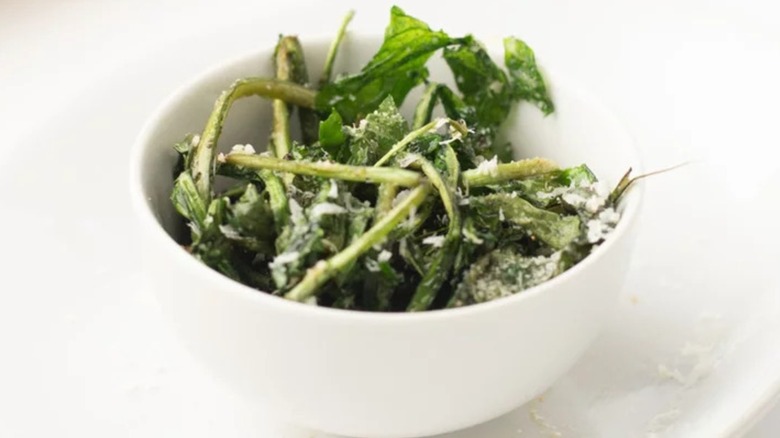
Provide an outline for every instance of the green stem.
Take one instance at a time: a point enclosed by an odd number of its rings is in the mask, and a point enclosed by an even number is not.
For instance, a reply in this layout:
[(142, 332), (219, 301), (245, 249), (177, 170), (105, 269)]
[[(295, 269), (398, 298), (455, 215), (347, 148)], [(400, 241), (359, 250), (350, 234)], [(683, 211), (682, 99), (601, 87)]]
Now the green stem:
[(470, 169), (462, 173), (462, 181), (466, 187), (477, 187), (491, 185), (511, 180), (524, 178), (550, 172), (558, 169), (558, 166), (550, 160), (543, 158), (532, 158), (513, 162), (497, 164), (494, 170), (490, 171), (479, 169)]
[(321, 87), (330, 82), (334, 63), (341, 43), (346, 32), (347, 27), (354, 15), (354, 10), (350, 10), (344, 17), (335, 37), (331, 45), (327, 54), (325, 63), (319, 83), (320, 87)]
[[(302, 45), (297, 37), (286, 37), (285, 41), (288, 46), (288, 51), (293, 69), (293, 80), (297, 83), (305, 86), (309, 86), (309, 77)], [(303, 143), (309, 145), (317, 141), (319, 136), (319, 117), (316, 111), (308, 108), (298, 107), (297, 109), (300, 125)]]
[(305, 162), (282, 160), (275, 158), (258, 155), (234, 153), (225, 157), (226, 163), (253, 169), (265, 169), (296, 174), (368, 183), (388, 183), (406, 187), (414, 187), (422, 183), (423, 177), (420, 173), (400, 168), (381, 168), (362, 166), (354, 166), (322, 161), (318, 162)]
[(432, 113), (437, 102), (439, 89), (441, 85), (436, 83), (429, 83), (426, 87), (420, 100), (416, 107), (413, 119), (413, 129), (417, 129), (422, 127), (431, 121)]
[(374, 164), (375, 167), (379, 167), (383, 165), (395, 155), (402, 150), (417, 138), (429, 132), (437, 129), (445, 124), (448, 124), (456, 129), (464, 136), (468, 133), (467, 128), (459, 122), (449, 119), (441, 118), (430, 122), (419, 128), (412, 131), (398, 142), (382, 157)]
[(274, 219), (274, 226), (277, 233), (281, 233), (285, 224), (288, 222), (289, 214), (289, 209), (285, 186), (279, 177), (270, 170), (261, 170), (257, 172), (259, 176), (263, 181), (265, 185), (265, 189), (269, 196), (269, 203)]
[[(420, 164), (423, 172), (438, 191), (445, 209), (449, 217), (448, 231), (441, 249), (421, 280), (407, 308), (408, 311), (420, 311), (425, 310), (430, 306), (447, 277), (457, 254), (461, 236), (461, 216), (458, 208), (455, 204), (453, 189), (455, 188), (449, 182), (444, 180), (431, 162), (419, 156), (416, 161)], [(454, 175), (455, 181), (459, 172), (459, 167), (456, 159), (453, 167), (453, 163), (445, 158), (450, 176)]]
[(430, 216), (433, 210), (433, 203), (425, 203), (418, 208), (413, 217), (403, 223), (392, 232), (390, 236), (391, 240), (399, 240), (407, 237), (415, 233), (423, 226)]
[(393, 202), (398, 192), (398, 186), (393, 184), (381, 184), (378, 189), (378, 195), (374, 213), (375, 221), (377, 221), (391, 210)]
[(302, 301), (316, 294), (320, 287), (376, 244), (380, 242), (403, 220), (408, 216), (410, 212), (424, 202), (430, 190), (430, 185), (424, 184), (418, 186), (384, 217), (361, 236), (340, 252), (328, 259), (319, 261), (312, 267), (308, 269), (303, 279), (291, 290), (284, 296), (287, 300)]
[(213, 175), (215, 166), (215, 151), (218, 139), (226, 116), (233, 102), (241, 98), (252, 95), (258, 95), (270, 98), (283, 100), (289, 103), (308, 108), (313, 108), (316, 92), (291, 82), (262, 78), (246, 78), (238, 80), (228, 89), (223, 92), (217, 100), (198, 143), (195, 147), (190, 165), (190, 169), (199, 194), (206, 203), (210, 202)]
[[(279, 99), (274, 99), (272, 103), (273, 121), (273, 125), (271, 137), (274, 154), (279, 158), (283, 158), (288, 154), (291, 149), (291, 145), (289, 121), (289, 108), (287, 103)], [(290, 45), (284, 43), (286, 37), (280, 37), (274, 55), (274, 62), (276, 70), (276, 78), (285, 81), (292, 81), (292, 68), (288, 50)]]

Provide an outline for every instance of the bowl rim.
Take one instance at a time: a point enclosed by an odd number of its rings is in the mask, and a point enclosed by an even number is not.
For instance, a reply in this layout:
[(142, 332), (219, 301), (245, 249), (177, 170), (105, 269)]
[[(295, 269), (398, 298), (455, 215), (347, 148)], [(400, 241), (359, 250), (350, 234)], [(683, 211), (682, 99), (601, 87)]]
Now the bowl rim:
[[(469, 317), (527, 300), (531, 300), (586, 270), (614, 246), (618, 240), (624, 239), (631, 225), (637, 222), (644, 195), (644, 180), (639, 180), (626, 192), (625, 203), (620, 219), (608, 238), (577, 264), (551, 279), (513, 295), (467, 306), (414, 312), (378, 312), (342, 309), (311, 305), (289, 300), (250, 287), (228, 277), (207, 266), (182, 249), (159, 223), (144, 193), (143, 177), (144, 173), (143, 161), (148, 149), (154, 144), (152, 135), (163, 116), (167, 114), (201, 84), (251, 59), (258, 59), (271, 53), (274, 48), (255, 48), (218, 61), (201, 71), (185, 82), (164, 98), (147, 118), (132, 145), (129, 166), (129, 188), (132, 211), (137, 224), (159, 249), (189, 271), (210, 284), (222, 284), (218, 287), (226, 294), (232, 294), (237, 299), (245, 299), (286, 312), (300, 312), (302, 316), (350, 321), (358, 321), (383, 324), (395, 324), (413, 322), (431, 322), (447, 319)], [(609, 121), (626, 139), (627, 145), (636, 162), (631, 165), (634, 172), (640, 175), (644, 167), (644, 160), (634, 137), (629, 131), (625, 122), (606, 106), (596, 95), (573, 82), (556, 71), (552, 73), (540, 63), (539, 68), (548, 84), (554, 83), (552, 89), (565, 89), (567, 94), (571, 94), (588, 103), (590, 109)], [(301, 38), (304, 48), (317, 44), (329, 44), (331, 36), (313, 34)], [(381, 42), (381, 34), (348, 31), (344, 38), (373, 39)], [(489, 52), (495, 53), (498, 47), (494, 44), (486, 44)], [(493, 41), (489, 38), (483, 41)]]

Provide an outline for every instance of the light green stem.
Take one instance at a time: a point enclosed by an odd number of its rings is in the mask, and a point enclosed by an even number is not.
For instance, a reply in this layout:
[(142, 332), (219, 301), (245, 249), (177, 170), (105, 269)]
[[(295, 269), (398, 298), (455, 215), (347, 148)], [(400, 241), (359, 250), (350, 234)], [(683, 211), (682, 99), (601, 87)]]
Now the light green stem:
[[(274, 153), (278, 158), (283, 158), (288, 154), (291, 149), (290, 128), (289, 119), (290, 117), (288, 105), (285, 101), (278, 99), (274, 99), (272, 103), (273, 117), (273, 127), (271, 136)], [(276, 79), (287, 81), (292, 81), (292, 68), (288, 50), (289, 46), (285, 41), (285, 37), (280, 37), (274, 56), (274, 61), (276, 69)]]
[(322, 161), (318, 162), (304, 162), (284, 160), (260, 155), (233, 153), (225, 157), (225, 163), (252, 169), (266, 169), (297, 174), (344, 180), (349, 181), (369, 183), (388, 183), (406, 187), (415, 187), (423, 181), (423, 177), (420, 173), (409, 170), (397, 168), (380, 168), (364, 166), (354, 166)]
[(252, 95), (258, 95), (270, 98), (283, 100), (289, 103), (308, 108), (313, 108), (316, 92), (291, 82), (262, 78), (246, 78), (238, 80), (228, 89), (223, 92), (218, 99), (202, 133), (200, 139), (193, 152), (190, 169), (199, 194), (206, 203), (210, 202), (212, 182), (215, 164), (215, 151), (218, 139), (226, 116), (233, 102), (241, 98)]
[(346, 32), (347, 27), (354, 15), (354, 10), (350, 10), (344, 17), (340, 26), (327, 54), (325, 63), (320, 80), (320, 87), (329, 82), (332, 76), (333, 66), (341, 43)]
[(378, 189), (378, 195), (374, 214), (375, 222), (385, 215), (389, 211), (391, 210), (393, 202), (398, 192), (398, 186), (393, 184), (381, 184)]
[(269, 203), (274, 219), (274, 226), (278, 234), (281, 233), (285, 224), (287, 223), (289, 216), (289, 209), (287, 196), (285, 187), (280, 178), (270, 170), (259, 170), (258, 174), (265, 184), (265, 189), (269, 197)]
[[(445, 241), (439, 253), (429, 267), (415, 291), (407, 310), (412, 311), (419, 311), (426, 310), (432, 303), (438, 291), (449, 274), (457, 252), (461, 235), (461, 217), (460, 212), (454, 201), (453, 186), (443, 179), (431, 162), (422, 157), (415, 159), (420, 165), (423, 172), (438, 191), (445, 209), (449, 217), (448, 231), (445, 237)], [(448, 171), (457, 179), (459, 168), (457, 160), (453, 164), (448, 160)]]
[(413, 124), (412, 128), (415, 129), (419, 128), (430, 122), (431, 120), (433, 110), (437, 102), (439, 89), (441, 85), (436, 83), (429, 83), (426, 87), (420, 100), (416, 107), (413, 119)]
[(468, 132), (466, 127), (459, 122), (449, 119), (441, 118), (430, 122), (419, 128), (412, 131), (398, 142), (382, 157), (374, 164), (375, 167), (379, 167), (383, 165), (395, 155), (402, 150), (417, 138), (429, 132), (437, 129), (445, 124), (448, 124), (460, 132), (462, 136), (465, 136)]
[(291, 290), (285, 296), (286, 300), (303, 301), (316, 294), (320, 287), (376, 244), (380, 243), (391, 231), (415, 209), (424, 202), (430, 191), (430, 185), (424, 184), (416, 187), (384, 217), (361, 236), (340, 252), (328, 259), (319, 261), (307, 271), (303, 279)]
[(511, 180), (524, 178), (550, 172), (558, 169), (558, 167), (553, 161), (543, 158), (533, 158), (505, 163), (497, 164), (494, 170), (472, 169), (462, 172), (462, 178), (463, 184), (467, 187), (477, 187), (491, 185)]

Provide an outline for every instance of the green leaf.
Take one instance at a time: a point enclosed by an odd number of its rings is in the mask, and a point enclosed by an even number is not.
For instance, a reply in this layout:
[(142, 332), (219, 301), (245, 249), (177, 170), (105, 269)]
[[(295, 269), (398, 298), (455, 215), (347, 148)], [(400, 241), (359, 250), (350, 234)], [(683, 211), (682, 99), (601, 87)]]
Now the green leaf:
[(396, 103), (401, 104), (410, 90), (422, 82), (428, 74), (425, 64), (434, 52), (452, 42), (449, 36), (441, 31), (433, 31), (424, 22), (405, 14), (400, 8), (393, 6), (390, 23), (386, 29), (383, 44), (375, 55), (359, 73), (345, 77), (325, 85), (317, 95), (315, 105), (318, 110), (328, 112), (333, 108), (337, 109), (347, 123), (352, 123), (377, 108), (387, 96), (392, 96)]
[(476, 214), (482, 217), (503, 217), (508, 223), (518, 226), (551, 247), (557, 249), (563, 248), (570, 243), (580, 235), (580, 219), (576, 216), (563, 216), (556, 213), (540, 209), (523, 199), (506, 193), (497, 193), (484, 196), (475, 196), (470, 199), (470, 205), (474, 210)]
[(212, 268), (235, 280), (240, 281), (240, 275), (234, 265), (233, 258), (234, 253), (230, 241), (226, 239), (221, 230), (221, 226), (225, 223), (227, 208), (229, 201), (226, 197), (219, 197), (212, 200), (207, 211), (207, 215), (203, 221), (202, 232), (197, 236), (193, 236), (192, 252), (199, 259)]
[(495, 144), (495, 138), (498, 128), (507, 117), (515, 98), (509, 85), (506, 73), (494, 62), (481, 44), (469, 35), (463, 39), (463, 44), (455, 47), (449, 47), (444, 50), (444, 57), (451, 69), (458, 89), (462, 94), (462, 102), (444, 92), (445, 110), (459, 113), (469, 126), (475, 126), (479, 131), (474, 140), (480, 142), (471, 146), (482, 155), (498, 155), (502, 161), (510, 160), (513, 154), (507, 144)]
[(349, 242), (348, 229), (352, 213), (360, 209), (360, 205), (356, 205), (350, 193), (344, 190), (337, 191), (336, 198), (332, 196), (332, 181), (321, 179), (321, 189), (315, 198), (306, 203), (305, 193), (298, 192), (300, 202), (292, 197), (289, 202), (290, 212), (290, 221), (285, 226), (282, 233), (276, 240), (277, 256), (270, 265), (272, 275), (278, 289), (285, 290), (295, 285), (305, 274), (306, 269), (319, 260), (339, 252)]
[(499, 298), (510, 296), (547, 281), (560, 273), (560, 253), (554, 253), (549, 256), (525, 256), (510, 248), (505, 248), (492, 251), (482, 257), (467, 270), (462, 281), (457, 287), (453, 297), (447, 307), (456, 307), (490, 301)]
[(200, 232), (207, 214), (207, 207), (199, 194), (194, 181), (189, 171), (183, 171), (176, 179), (171, 195), (171, 200), (176, 210), (185, 218), (193, 224), (193, 231)]
[(227, 224), (220, 227), (223, 234), (229, 239), (244, 247), (257, 253), (268, 255), (275, 254), (273, 243), (275, 237), (273, 212), (269, 204), (257, 190), (253, 184), (249, 184), (243, 194), (236, 203), (229, 208)]
[(450, 67), (454, 76), (457, 87), (462, 94), (464, 103), (475, 108), (475, 119), (472, 123), (479, 126), (497, 127), (507, 118), (512, 102), (512, 93), (509, 86), (506, 73), (497, 65), (493, 61), (483, 46), (471, 36), (467, 36), (461, 45), (446, 48), (443, 53), (446, 61)]
[(548, 93), (544, 79), (538, 69), (533, 51), (529, 46), (519, 39), (512, 37), (508, 37), (504, 39), (505, 58), (505, 64), (512, 79), (511, 84), (514, 95), (530, 102), (537, 106), (547, 115), (554, 111), (554, 105)]
[(391, 96), (388, 96), (375, 111), (367, 115), (365, 119), (355, 128), (348, 128), (347, 132), (351, 138), (349, 145), (350, 155), (348, 162), (351, 165), (372, 165), (389, 151), (391, 147), (403, 138), (409, 131), (408, 124), (398, 110)]
[(435, 168), (433, 164), (421, 157), (418, 160), (423, 171), (437, 190), (448, 217), (447, 233), (443, 238), (442, 244), (429, 265), (418, 286), (407, 309), (411, 311), (420, 311), (428, 309), (434, 301), (439, 291), (446, 281), (455, 262), (461, 238), (461, 215), (455, 199), (455, 187), (451, 183), (458, 180), (459, 168), (458, 163), (449, 147), (445, 145), (439, 152), (439, 160), (445, 168), (441, 173)]
[(547, 208), (560, 202), (560, 195), (553, 195), (556, 190), (596, 182), (595, 174), (583, 163), (582, 165), (564, 169), (560, 169), (541, 174), (506, 182), (502, 184), (490, 185), (489, 189), (499, 192), (510, 193), (514, 192), (538, 207)]
[(392, 260), (383, 258), (386, 256), (392, 257), (391, 253), (387, 250), (379, 252), (375, 251), (363, 257), (365, 268), (363, 275), (362, 288), (362, 302), (363, 306), (366, 310), (381, 311), (387, 311), (390, 307), (393, 293), (403, 280), (403, 275), (394, 268), (391, 263)]
[(343, 129), (343, 122), (341, 117), (335, 109), (327, 119), (319, 123), (319, 134), (318, 134), (320, 146), (328, 152), (332, 158), (336, 158), (340, 156), (341, 148), (346, 141), (347, 137)]

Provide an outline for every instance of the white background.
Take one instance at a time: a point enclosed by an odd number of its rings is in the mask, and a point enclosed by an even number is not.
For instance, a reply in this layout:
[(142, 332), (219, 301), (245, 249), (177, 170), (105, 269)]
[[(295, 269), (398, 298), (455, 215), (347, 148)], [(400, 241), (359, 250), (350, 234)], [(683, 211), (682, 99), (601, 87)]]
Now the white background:
[[(446, 2), (414, 5), (397, 2), (412, 13), (455, 34), (474, 31), (481, 35), (518, 35), (530, 41), (540, 55), (560, 53), (559, 47), (568, 46), (575, 55), (565, 60), (548, 55), (547, 61), (559, 65), (593, 65), (582, 73), (582, 82), (601, 92), (606, 102), (629, 120), (639, 111), (657, 107), (657, 130), (636, 124), (632, 127), (643, 144), (655, 144), (666, 152), (667, 161), (647, 164), (651, 167), (705, 154), (708, 138), (728, 136), (743, 154), (759, 155), (779, 146), (775, 128), (780, 119), (773, 105), (761, 106), (762, 111), (755, 111), (754, 102), (778, 97), (780, 54), (780, 16), (773, 1), (711, 2), (701, 0), (636, 2), (597, 0), (589, 2), (495, 2), (481, 1), (465, 8)], [(202, 45), (209, 57), (223, 50), (229, 56), (257, 45), (268, 44), (280, 31), (307, 34), (330, 34), (344, 11), (353, 6), (358, 12), (353, 28), (372, 31), (374, 23), (385, 23), (387, 7), (371, 7), (345, 2), (274, 2), (252, 1), (186, 2), (182, 0), (156, 1), (0, 1), (0, 165), (13, 165), (14, 147), (31, 134), (46, 129), (47, 121), (67, 113), (69, 106), (120, 71), (132, 71), (135, 64), (190, 40)], [(753, 438), (775, 437), (780, 429), (780, 408), (774, 410), (749, 436)], [(243, 39), (233, 47), (211, 47), (208, 42), (213, 35), (235, 35)], [(137, 90), (139, 102), (158, 102), (164, 95), (146, 94), (144, 83), (121, 84)], [(730, 175), (747, 178), (761, 169), (762, 163), (752, 163), (753, 168), (733, 169)], [(534, 14), (536, 23), (517, 30), (515, 14)], [(696, 99), (712, 101), (713, 110), (705, 114), (692, 112)], [(0, 271), (15, 266), (13, 255), (0, 253)], [(560, 37), (534, 45), (536, 36), (549, 32), (551, 26)], [(0, 390), (0, 399), (20, 396)], [(2, 288), (2, 294), (17, 287), (12, 283)], [(666, 87), (654, 87), (653, 78), (665, 83)], [(124, 148), (132, 139), (118, 139)], [(647, 53), (657, 57), (648, 62)], [(618, 90), (610, 84), (624, 84)]]

